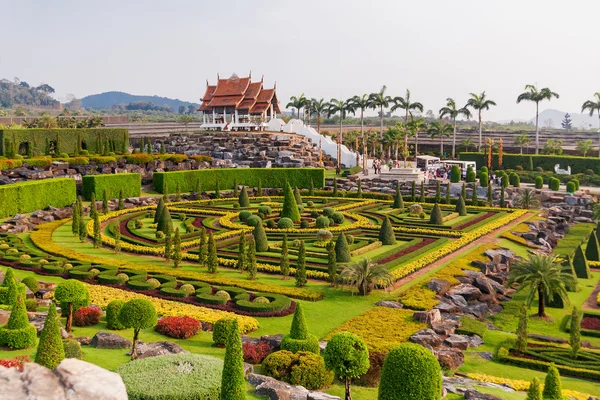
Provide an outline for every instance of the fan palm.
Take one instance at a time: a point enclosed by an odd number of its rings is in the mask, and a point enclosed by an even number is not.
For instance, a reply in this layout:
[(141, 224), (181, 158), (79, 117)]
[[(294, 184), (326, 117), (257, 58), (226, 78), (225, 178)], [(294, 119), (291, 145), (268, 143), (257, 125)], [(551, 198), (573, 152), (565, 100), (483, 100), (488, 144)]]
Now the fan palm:
[(444, 138), (449, 138), (453, 129), (452, 124), (445, 123), (441, 121), (433, 121), (429, 126), (427, 132), (431, 139), (436, 139), (434, 138), (439, 137), (440, 141), (440, 153), (443, 158), (444, 152)]
[(471, 118), (471, 114), (467, 107), (457, 108), (455, 100), (451, 98), (447, 98), (447, 104), (439, 110), (440, 118), (449, 117), (453, 122), (453, 132), (452, 153), (452, 157), (454, 160), (456, 153), (456, 121), (458, 116), (462, 114), (467, 118)]
[(515, 197), (514, 202), (515, 207), (519, 208), (524, 209), (538, 208), (540, 204), (540, 201), (533, 189), (529, 188), (524, 189), (519, 191)]
[(407, 125), (409, 133), (408, 135), (415, 138), (415, 156), (418, 156), (418, 135), (419, 131), (427, 130), (427, 125), (425, 122), (424, 118), (420, 117), (415, 118), (412, 113), (409, 113), (410, 119), (406, 125)]
[[(600, 133), (600, 92), (596, 92), (594, 95), (595, 99), (593, 100), (589, 100), (583, 103), (582, 108), (582, 113), (585, 111), (589, 111), (589, 115), (592, 116), (595, 110), (598, 115), (599, 119), (599, 128), (598, 132), (600, 136)], [(599, 157), (600, 155), (600, 145), (599, 147)]]
[(290, 96), (290, 101), (286, 104), (286, 108), (296, 108), (297, 112), (297, 118), (300, 119), (300, 111), (303, 106), (304, 106), (305, 98), (304, 94), (303, 94), (298, 97), (294, 96)]
[(473, 141), (469, 136), (461, 141), (461, 145), (465, 148), (465, 151), (469, 152), (470, 147), (474, 145)]
[(302, 106), (304, 110), (304, 116), (303, 114), (305, 124), (310, 124), (311, 116), (312, 104), (312, 100), (313, 99), (304, 97), (302, 102)]
[(577, 142), (577, 150), (582, 153), (583, 157), (587, 157), (585, 155), (593, 149), (592, 145), (592, 141), (593, 140), (590, 139), (586, 140), (582, 140)]
[[(385, 94), (387, 87), (384, 85), (379, 92), (370, 94), (369, 100), (373, 109), (379, 108), (380, 120), (380, 137), (383, 137), (383, 127), (384, 113), (384, 109), (389, 107), (390, 103), (392, 102), (392, 98), (390, 96), (386, 96)], [(381, 152), (383, 153), (383, 148), (381, 148)]]
[(479, 95), (472, 93), (470, 93), (471, 98), (467, 102), (466, 106), (478, 111), (479, 123), (479, 138), (478, 151), (481, 151), (482, 143), (482, 110), (489, 110), (490, 106), (496, 106), (496, 103), (492, 100), (487, 99), (484, 91)]
[(366, 140), (364, 130), (364, 114), (365, 110), (372, 108), (371, 100), (369, 95), (364, 94), (361, 96), (355, 95), (352, 99), (353, 106), (356, 110), (360, 110), (360, 114), (361, 126), (360, 134), (363, 146), (363, 164), (362, 166), (364, 175), (368, 175), (368, 166), (367, 161), (368, 161)]
[(556, 256), (552, 255), (538, 254), (532, 254), (528, 259), (517, 262), (510, 270), (509, 285), (515, 283), (521, 284), (517, 291), (528, 289), (529, 291), (526, 299), (526, 303), (529, 307), (537, 294), (538, 298), (538, 317), (546, 317), (545, 306), (547, 301), (552, 301), (557, 296), (562, 299), (564, 303), (569, 303), (566, 287), (574, 284), (574, 278), (570, 269), (562, 266), (556, 262)]
[(343, 269), (339, 278), (341, 282), (355, 287), (360, 294), (367, 295), (376, 287), (384, 287), (390, 285), (393, 281), (393, 276), (388, 270), (371, 262), (367, 257), (355, 263), (350, 264)]
[(315, 114), (316, 115), (317, 123), (317, 131), (320, 135), (320, 129), (322, 120), (322, 116), (327, 113), (328, 104), (329, 103), (325, 102), (323, 98), (317, 100), (317, 99), (313, 98), (311, 101), (311, 112)]
[(531, 140), (527, 134), (527, 133), (524, 132), (515, 138), (514, 143), (520, 147), (520, 154), (523, 154), (523, 146), (528, 146), (531, 141)]
[(38, 124), (41, 128), (52, 129), (50, 128), (55, 128), (58, 126), (57, 121), (57, 119), (48, 114), (44, 113), (40, 118)]
[[(397, 109), (401, 109), (405, 110), (405, 117), (404, 122), (408, 123), (409, 112), (413, 110), (417, 110), (423, 113), (423, 105), (419, 102), (411, 102), (410, 97), (411, 94), (409, 89), (407, 89), (405, 97), (398, 96), (393, 99), (394, 104), (391, 108), (392, 113)], [(408, 138), (409, 137), (405, 136), (404, 141), (404, 152), (407, 153), (408, 151)]]
[(344, 100), (340, 100), (332, 98), (329, 103), (327, 111), (328, 116), (330, 117), (338, 112), (340, 116), (340, 129), (337, 142), (337, 173), (341, 173), (341, 147), (343, 140), (343, 121), (346, 117), (348, 113), (356, 113), (351, 99)]
[(535, 145), (536, 149), (535, 154), (539, 154), (539, 103), (544, 100), (550, 100), (554, 97), (559, 99), (559, 95), (548, 88), (543, 88), (540, 90), (537, 89), (536, 85), (525, 85), (525, 92), (520, 94), (517, 99), (517, 104), (523, 101), (528, 101), (535, 102), (536, 106), (536, 130)]

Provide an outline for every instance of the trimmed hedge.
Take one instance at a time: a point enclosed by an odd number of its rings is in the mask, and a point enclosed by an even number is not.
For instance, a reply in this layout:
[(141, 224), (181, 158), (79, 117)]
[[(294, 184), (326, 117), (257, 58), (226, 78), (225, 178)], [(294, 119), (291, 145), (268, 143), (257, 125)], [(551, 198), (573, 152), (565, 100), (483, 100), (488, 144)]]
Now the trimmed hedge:
[[(101, 150), (114, 150), (120, 153), (126, 152), (129, 145), (129, 134), (127, 129), (117, 128), (75, 128), (45, 129), (29, 128), (31, 129), (5, 130), (0, 130), (0, 155), (6, 155), (7, 150), (6, 145), (14, 146), (14, 149), (18, 149), (21, 143), (29, 143), (29, 148), (31, 152), (41, 155), (45, 154), (47, 142), (55, 142), (59, 152), (72, 154), (77, 153), (84, 147), (90, 153), (101, 153)], [(105, 149), (107, 143), (110, 149)]]
[[(573, 174), (582, 173), (589, 169), (594, 171), (598, 171), (600, 167), (600, 158), (596, 157), (587, 157), (564, 155), (543, 155), (509, 154), (503, 153), (503, 168), (508, 169), (515, 169), (519, 165), (523, 167), (529, 167), (532, 159), (533, 168), (541, 167), (544, 171), (553, 171), (556, 164), (559, 164), (563, 168), (570, 166)], [(479, 165), (485, 165), (486, 161), (483, 153), (467, 152), (460, 152), (459, 159), (465, 161), (474, 161)], [(494, 154), (493, 160), (493, 164), (497, 166), (497, 154)]]
[(33, 211), (44, 209), (50, 206), (59, 208), (70, 205), (76, 201), (76, 183), (74, 179), (68, 178), (57, 178), (37, 181), (31, 181), (0, 186), (0, 218)]
[(255, 293), (256, 298), (263, 297), (269, 300), (269, 303), (262, 303), (252, 302), (248, 300), (244, 299), (236, 299), (236, 308), (237, 308), (243, 311), (256, 313), (263, 312), (278, 312), (289, 308), (291, 304), (291, 299), (286, 296), (268, 293)]
[(137, 173), (122, 173), (118, 174), (87, 175), (82, 178), (82, 194), (89, 201), (93, 192), (97, 200), (102, 198), (105, 189), (107, 193), (108, 199), (113, 199), (118, 198), (121, 189), (124, 197), (139, 197), (141, 194), (141, 175)]
[(318, 168), (249, 168), (237, 169), (210, 169), (168, 172), (154, 172), (153, 177), (153, 187), (162, 194), (166, 183), (168, 192), (173, 193), (178, 184), (182, 192), (190, 192), (195, 189), (197, 180), (201, 183), (203, 190), (215, 190), (218, 181), (219, 188), (231, 187), (235, 184), (256, 187), (260, 179), (263, 187), (276, 188), (283, 188), (287, 180), (290, 185), (305, 188), (309, 187), (312, 179), (315, 188), (324, 188), (324, 169)]

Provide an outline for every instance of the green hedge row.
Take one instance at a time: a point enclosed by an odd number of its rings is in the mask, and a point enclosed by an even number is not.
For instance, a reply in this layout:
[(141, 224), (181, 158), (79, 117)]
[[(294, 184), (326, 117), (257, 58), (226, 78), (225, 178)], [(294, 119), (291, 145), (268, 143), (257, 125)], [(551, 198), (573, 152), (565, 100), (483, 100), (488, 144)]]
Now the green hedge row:
[(52, 147), (56, 149), (55, 154), (66, 153), (77, 153), (81, 150), (87, 150), (91, 153), (103, 153), (107, 150), (122, 153), (127, 151), (129, 144), (129, 134), (127, 129), (117, 128), (78, 128), (76, 129), (22, 129), (0, 130), (0, 155), (6, 155), (11, 149), (18, 153), (19, 148), (22, 143), (28, 143), (31, 154), (49, 154), (49, 148)]
[(203, 191), (216, 190), (217, 182), (220, 190), (228, 190), (232, 189), (235, 181), (238, 185), (257, 187), (260, 179), (263, 188), (282, 188), (287, 180), (292, 187), (308, 188), (312, 177), (314, 188), (320, 188), (324, 186), (325, 170), (318, 168), (269, 168), (265, 169), (255, 168), (240, 168), (238, 169), (211, 169), (169, 172), (154, 172), (153, 177), (153, 186), (158, 192), (162, 193), (166, 182), (168, 193), (175, 193), (178, 183), (181, 192), (190, 192), (195, 190), (197, 181), (199, 181)]
[[(581, 173), (589, 169), (597, 172), (600, 167), (600, 158), (596, 157), (587, 157), (563, 155), (507, 154), (503, 154), (503, 169), (514, 169), (519, 165), (525, 169), (529, 167), (529, 159), (532, 159), (533, 168), (540, 167), (546, 171), (554, 171), (554, 165), (559, 164), (561, 169), (565, 169), (570, 165), (572, 174)], [(476, 161), (478, 169), (487, 164), (483, 153), (467, 152), (463, 152), (459, 154), (459, 159), (465, 161)], [(498, 158), (496, 153), (493, 157), (493, 169), (498, 168)]]
[(122, 173), (118, 174), (87, 175), (82, 178), (82, 194), (87, 200), (91, 200), (92, 192), (98, 200), (102, 199), (104, 190), (106, 190), (109, 199), (117, 199), (122, 188), (124, 198), (131, 197), (139, 197), (141, 194), (141, 175), (137, 173)]
[(57, 178), (37, 181), (31, 181), (0, 186), (0, 218), (33, 211), (44, 209), (50, 206), (57, 207), (65, 207), (76, 201), (76, 183), (74, 179), (68, 178)]

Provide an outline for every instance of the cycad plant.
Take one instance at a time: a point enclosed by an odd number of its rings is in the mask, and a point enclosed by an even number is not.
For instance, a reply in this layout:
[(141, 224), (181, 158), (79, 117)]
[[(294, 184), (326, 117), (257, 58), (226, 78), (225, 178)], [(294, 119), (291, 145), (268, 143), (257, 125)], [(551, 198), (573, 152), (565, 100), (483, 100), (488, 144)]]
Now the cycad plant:
[(343, 269), (340, 275), (340, 281), (355, 287), (360, 294), (367, 295), (376, 287), (385, 287), (389, 285), (393, 282), (393, 277), (388, 270), (371, 262), (367, 257), (357, 262), (350, 264)]

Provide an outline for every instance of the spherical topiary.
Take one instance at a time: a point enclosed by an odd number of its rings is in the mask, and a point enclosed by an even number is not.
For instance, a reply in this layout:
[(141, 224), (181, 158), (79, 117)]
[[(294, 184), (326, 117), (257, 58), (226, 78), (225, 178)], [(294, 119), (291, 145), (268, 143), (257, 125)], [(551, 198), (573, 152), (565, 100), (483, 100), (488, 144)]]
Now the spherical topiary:
[(584, 172), (585, 175), (594, 175), (594, 171), (591, 169), (586, 169)]
[(54, 303), (52, 303), (49, 309), (48, 314), (41, 333), (39, 342), (35, 357), (35, 362), (50, 369), (56, 368), (61, 361), (65, 358), (65, 350), (63, 345), (58, 317)]
[(22, 260), (23, 261), (31, 259), (31, 256), (27, 254), (23, 254), (19, 256), (19, 260)]
[(300, 228), (305, 229), (310, 227), (310, 225), (308, 221), (306, 220), (301, 220), (300, 224)]
[(523, 171), (524, 169), (521, 165), (517, 165), (515, 168), (515, 170), (519, 171)]
[(368, 349), (364, 341), (356, 335), (348, 332), (341, 332), (334, 335), (328, 342), (324, 354), (325, 366), (334, 372), (336, 377), (341, 380), (345, 380), (348, 388), (349, 388), (351, 378), (357, 378), (367, 372), (370, 366)]
[(215, 293), (215, 296), (220, 297), (226, 299), (227, 299), (228, 302), (231, 298), (228, 292), (223, 290), (220, 290)]
[(37, 293), (39, 289), (39, 284), (36, 278), (35, 277), (30, 275), (22, 279), (22, 283), (26, 285), (33, 293)]
[(262, 225), (262, 220), (259, 216), (255, 215), (251, 215), (253, 216), (248, 217), (246, 221), (247, 225), (250, 226), (254, 227), (258, 225)]
[(396, 240), (392, 225), (388, 217), (386, 216), (383, 222), (379, 231), (379, 241), (381, 241), (383, 245), (392, 245), (396, 244)]
[(2, 243), (1, 245), (0, 243), (0, 250), (6, 250), (10, 248), (10, 245), (6, 243)]
[(124, 282), (127, 282), (129, 280), (129, 276), (128, 275), (123, 273), (120, 273), (116, 275), (119, 278)]
[(13, 248), (9, 248), (6, 252), (7, 255), (14, 254), (18, 254), (18, 249)]
[(125, 329), (125, 327), (119, 320), (119, 313), (125, 302), (121, 300), (113, 300), (107, 305), (106, 312), (106, 319), (107, 329), (112, 330), (118, 330)]
[(337, 224), (341, 224), (344, 220), (344, 216), (342, 213), (338, 212), (334, 212), (331, 216), (331, 219)]
[(241, 222), (247, 222), (247, 220), (252, 214), (251, 212), (247, 210), (244, 210), (239, 212), (238, 217)]
[(213, 333), (212, 337), (214, 345), (220, 347), (225, 347), (226, 343), (232, 328), (235, 321), (233, 318), (221, 318), (214, 323), (213, 328)]
[(329, 227), (330, 223), (329, 218), (325, 216), (320, 216), (316, 218), (315, 222), (315, 226), (318, 228), (325, 228)]
[(338, 236), (335, 244), (336, 262), (348, 262), (351, 260), (351, 256), (348, 244), (344, 232)]
[(542, 189), (544, 184), (543, 177), (538, 175), (535, 179), (535, 188), (538, 189)]
[(64, 270), (67, 271), (68, 271), (73, 268), (73, 265), (69, 263), (67, 263), (63, 265)]
[(313, 210), (313, 211), (310, 212), (310, 216), (313, 218), (317, 218), (319, 215), (318, 211)]
[(333, 373), (327, 370), (324, 360), (320, 355), (309, 352), (301, 352), (293, 353), (284, 350), (273, 353), (266, 357), (262, 364), (263, 368), (263, 373), (293, 385), (299, 385), (311, 390), (316, 390), (331, 384), (333, 380)]
[(161, 286), (161, 282), (156, 279), (152, 278), (146, 281), (146, 284), (150, 285), (153, 289), (156, 289)]
[(163, 239), (165, 238), (165, 234), (161, 231), (156, 231), (155, 235), (156, 239)]
[(308, 201), (307, 204), (308, 207), (312, 207), (314, 206), (314, 202), (312, 201)]
[(316, 235), (317, 240), (324, 242), (331, 241), (333, 238), (333, 233), (328, 230), (327, 230), (322, 229), (318, 231)]
[(329, 207), (327, 207), (323, 209), (322, 214), (323, 215), (327, 217), (331, 217), (334, 213), (335, 212), (333, 208)]
[(412, 215), (419, 215), (423, 210), (422, 206), (419, 204), (412, 204), (409, 208), (409, 213)]
[(304, 212), (304, 206), (302, 205), (298, 205), (298, 207), (297, 207), (300, 214)]
[(98, 269), (93, 268), (91, 269), (90, 269), (89, 273), (94, 277), (98, 276), (100, 272)]
[(377, 400), (411, 400), (415, 399), (426, 400), (440, 400), (442, 393), (442, 382), (441, 369), (437, 360), (429, 350), (417, 344), (406, 343), (392, 349), (387, 356), (383, 365)]
[(137, 358), (137, 343), (140, 329), (153, 328), (157, 322), (157, 315), (153, 304), (147, 300), (143, 299), (134, 299), (125, 303), (121, 308), (119, 312), (119, 322), (127, 328), (133, 328), (134, 332), (132, 350), (132, 359)]
[(540, 172), (544, 172), (543, 168), (538, 166), (539, 167), (535, 167), (535, 171)]
[(40, 265), (48, 264), (49, 262), (47, 259), (43, 259), (39, 261)]
[(262, 304), (268, 304), (271, 302), (265, 297), (260, 296), (262, 297), (256, 297), (253, 302), (255, 303)]
[(71, 331), (73, 315), (77, 308), (87, 305), (83, 303), (89, 303), (89, 293), (84, 284), (74, 279), (70, 279), (59, 284), (56, 288), (54, 294), (54, 298), (58, 301), (61, 308), (67, 310), (67, 319), (65, 328), (67, 332)]
[(271, 207), (267, 206), (261, 206), (258, 208), (258, 212), (264, 214), (264, 215), (268, 215), (271, 214), (272, 210)]
[(184, 284), (179, 288), (190, 295), (196, 292), (194, 291), (196, 290), (193, 285), (189, 284)]
[(284, 217), (282, 219), (281, 217), (277, 223), (277, 227), (280, 229), (287, 229), (295, 227), (293, 222), (290, 218)]

